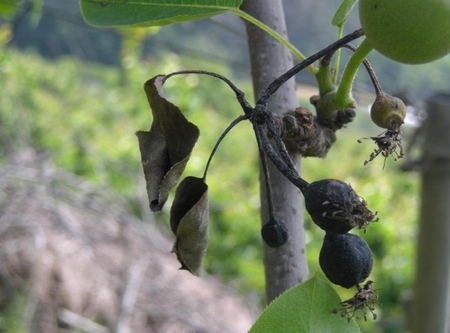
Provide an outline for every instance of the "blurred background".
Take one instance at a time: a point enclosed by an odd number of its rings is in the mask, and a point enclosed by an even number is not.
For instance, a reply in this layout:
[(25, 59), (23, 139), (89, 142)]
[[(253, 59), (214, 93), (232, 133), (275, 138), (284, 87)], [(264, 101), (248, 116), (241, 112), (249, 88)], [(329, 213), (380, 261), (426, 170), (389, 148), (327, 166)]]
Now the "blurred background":
[[(264, 278), (260, 233), (259, 209), (258, 158), (250, 124), (240, 124), (225, 139), (212, 162), (209, 174), (210, 208), (210, 242), (203, 267), (210, 277), (197, 279), (180, 270), (170, 252), (172, 237), (168, 230), (168, 204), (162, 213), (155, 216), (149, 212), (135, 131), (149, 129), (152, 119), (142, 84), (153, 76), (183, 69), (204, 69), (227, 76), (253, 100), (244, 23), (228, 14), (203, 20), (147, 29), (96, 29), (85, 24), (80, 13), (77, 0), (9, 0), (0, 5), (0, 156), (1, 180), (0, 225), (1, 283), (0, 332), (172, 332), (245, 332), (263, 307)], [(372, 140), (356, 140), (380, 134), (382, 130), (371, 123), (367, 108), (375, 96), (366, 72), (360, 71), (354, 94), (360, 106), (355, 121), (338, 133), (338, 139), (326, 159), (308, 158), (302, 160), (302, 175), (308, 181), (333, 177), (348, 182), (368, 203), (371, 210), (378, 211), (379, 221), (372, 224), (364, 235), (376, 258), (371, 278), (380, 292), (377, 321), (360, 322), (364, 333), (405, 333), (403, 298), (407, 299), (414, 278), (416, 226), (418, 221), (419, 174), (401, 171), (403, 164), (416, 158), (420, 148), (415, 139), (421, 121), (413, 121), (402, 130), (407, 157), (397, 161), (380, 157), (363, 166), (375, 147)], [(164, 88), (166, 96), (180, 107), (188, 119), (200, 128), (201, 135), (184, 175), (201, 176), (211, 149), (222, 131), (241, 112), (233, 93), (221, 82), (212, 78), (187, 75), (169, 79)], [(423, 98), (450, 85), (450, 78), (439, 73), (450, 72), (450, 58), (446, 57), (431, 64), (415, 66), (397, 64), (374, 53), (369, 58), (385, 91), (402, 96), (415, 110), (421, 110)], [(305, 54), (312, 54), (336, 39), (337, 29), (329, 24), (341, 1), (284, 0), (290, 41)], [(317, 273), (324, 278), (317, 262), (324, 233), (313, 224), (305, 212), (308, 261), (311, 275)], [(306, 72), (297, 77), (299, 105), (309, 107), (308, 98), (316, 92), (313, 77)], [(360, 26), (354, 12), (345, 27), (348, 33)], [(216, 311), (193, 319), (192, 312), (217, 307)], [(335, 287), (342, 298), (350, 298), (351, 292)], [(197, 290), (210, 290), (196, 302)], [(217, 301), (230, 297), (229, 306)], [(232, 327), (229, 320), (239, 322), (240, 326)], [(344, 49), (342, 61), (351, 54)]]

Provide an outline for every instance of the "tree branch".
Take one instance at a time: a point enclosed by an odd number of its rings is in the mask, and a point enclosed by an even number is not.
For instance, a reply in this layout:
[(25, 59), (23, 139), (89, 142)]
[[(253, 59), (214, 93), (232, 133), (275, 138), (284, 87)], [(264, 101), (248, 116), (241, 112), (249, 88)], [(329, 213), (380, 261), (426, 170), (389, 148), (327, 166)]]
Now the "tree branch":
[[(286, 290), (307, 279), (308, 275), (305, 253), (305, 242), (300, 191), (269, 162), (270, 177), (272, 185), (274, 210), (277, 217), (285, 221), (289, 235), (289, 240), (285, 245), (275, 249), (264, 245), (264, 257), (266, 284), (266, 301), (270, 302)], [(250, 23), (246, 23), (247, 30), (254, 91), (256, 97), (278, 77), (293, 68), (293, 61), (290, 52), (282, 45), (272, 37)], [(286, 36), (286, 28), (281, 0), (245, 0), (241, 8), (246, 12), (269, 26), (282, 35)], [(268, 105), (271, 112), (280, 114), (298, 107), (295, 92), (295, 82), (291, 79), (278, 89), (277, 93), (270, 98)], [(261, 176), (261, 209), (262, 225), (269, 220), (265, 185)], [(299, 154), (291, 154), (291, 158), (298, 168), (300, 159)]]

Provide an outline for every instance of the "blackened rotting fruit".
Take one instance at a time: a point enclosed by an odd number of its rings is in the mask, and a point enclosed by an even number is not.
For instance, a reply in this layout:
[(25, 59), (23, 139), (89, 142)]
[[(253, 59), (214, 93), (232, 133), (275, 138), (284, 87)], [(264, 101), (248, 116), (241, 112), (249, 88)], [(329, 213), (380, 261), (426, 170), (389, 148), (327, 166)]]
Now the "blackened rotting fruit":
[(376, 220), (376, 212), (374, 215), (367, 207), (367, 203), (347, 183), (334, 179), (324, 179), (309, 184), (303, 192), (305, 199), (305, 206), (312, 219), (319, 227), (327, 232), (338, 233), (346, 233), (356, 226), (360, 229), (365, 229), (369, 223)]
[(373, 258), (372, 253), (367, 243), (360, 237), (354, 234), (349, 233), (343, 234), (326, 233), (323, 245), (320, 252), (319, 261), (322, 270), (328, 279), (333, 283), (341, 286), (345, 288), (350, 288), (357, 285), (365, 280), (371, 273), (373, 262)]
[(261, 230), (261, 234), (264, 241), (267, 245), (273, 248), (279, 247), (285, 244), (288, 240), (288, 231), (286, 226), (283, 220), (277, 219), (273, 217), (264, 225)]

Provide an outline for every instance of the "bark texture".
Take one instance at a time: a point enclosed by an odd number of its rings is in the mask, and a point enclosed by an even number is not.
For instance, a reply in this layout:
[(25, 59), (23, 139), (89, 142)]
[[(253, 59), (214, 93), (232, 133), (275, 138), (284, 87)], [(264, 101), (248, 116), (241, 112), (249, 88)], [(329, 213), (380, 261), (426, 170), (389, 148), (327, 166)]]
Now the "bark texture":
[[(286, 290), (306, 280), (308, 276), (308, 271), (305, 254), (305, 238), (302, 211), (302, 201), (300, 191), (275, 169), (269, 161), (270, 175), (272, 184), (275, 213), (277, 217), (285, 221), (289, 234), (289, 242), (283, 246), (275, 249), (264, 246), (264, 257), (266, 284), (266, 300), (268, 304)], [(247, 23), (247, 30), (254, 92), (256, 96), (274, 80), (293, 66), (293, 60), (290, 52), (281, 44), (266, 33), (250, 23)], [(281, 0), (245, 0), (241, 8), (249, 14), (263, 22), (282, 35), (286, 37), (287, 33), (282, 4)], [(297, 106), (297, 100), (295, 90), (295, 82), (291, 79), (282, 86), (270, 100), (268, 105), (271, 112), (279, 114), (295, 110)], [(261, 211), (262, 225), (269, 221), (265, 185), (261, 174), (260, 180), (261, 188)], [(294, 152), (291, 156), (296, 166), (300, 167), (300, 156)]]

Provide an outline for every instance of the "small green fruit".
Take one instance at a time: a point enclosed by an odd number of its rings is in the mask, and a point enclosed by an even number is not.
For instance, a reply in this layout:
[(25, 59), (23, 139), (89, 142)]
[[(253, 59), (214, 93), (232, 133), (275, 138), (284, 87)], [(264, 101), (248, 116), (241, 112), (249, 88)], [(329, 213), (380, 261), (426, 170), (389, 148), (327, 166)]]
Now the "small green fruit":
[(359, 16), (362, 27), (367, 39), (376, 50), (385, 56), (398, 62), (410, 64), (419, 64), (431, 62), (447, 55), (450, 51), (450, 0), (360, 0), (359, 7)]
[(372, 104), (370, 112), (372, 121), (379, 127), (391, 130), (398, 130), (403, 123), (406, 116), (406, 107), (402, 100), (398, 98), (386, 94), (382, 94), (377, 96), (373, 104)]

